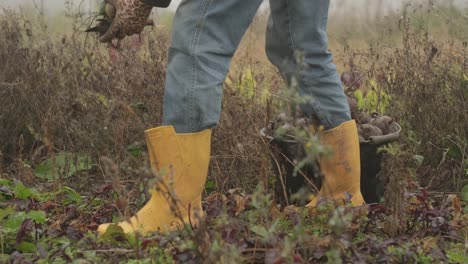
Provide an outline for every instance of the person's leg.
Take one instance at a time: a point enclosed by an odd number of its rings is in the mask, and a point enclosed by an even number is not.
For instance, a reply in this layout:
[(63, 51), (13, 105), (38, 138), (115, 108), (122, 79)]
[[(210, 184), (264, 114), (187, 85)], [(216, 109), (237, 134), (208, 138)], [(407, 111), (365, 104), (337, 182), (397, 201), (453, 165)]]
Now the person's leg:
[[(331, 54), (328, 50), (328, 42), (326, 29), (328, 17), (329, 0), (270, 0), (271, 12), (267, 30), (266, 49), (270, 61), (277, 66), (289, 85), (295, 77), (297, 81), (299, 94), (312, 97), (310, 102), (301, 106), (303, 111), (309, 118), (317, 117), (322, 125), (327, 129), (321, 136), (322, 143), (330, 146), (332, 150), (332, 156), (320, 158), (320, 167), (324, 178), (322, 187), (318, 195), (319, 198), (326, 198), (341, 202), (347, 198), (347, 194), (351, 195), (351, 200), (356, 206), (364, 203), (360, 189), (360, 158), (358, 136), (355, 122), (351, 118), (348, 102), (342, 87), (336, 67), (333, 63)], [(314, 207), (320, 199), (314, 199), (308, 206)]]
[(178, 133), (184, 133), (195, 132), (214, 127), (218, 122), (221, 110), (222, 88), (233, 55), (241, 39), (252, 20), (262, 0), (184, 0), (180, 5), (175, 15), (172, 34), (172, 41), (169, 54), (163, 112), (163, 125), (173, 125)]
[(267, 28), (266, 45), (267, 54), (271, 62), (278, 68), (289, 85), (293, 77), (297, 79), (300, 95), (308, 96), (312, 98), (310, 102), (301, 106), (304, 113), (309, 117), (316, 116), (326, 129), (331, 129), (347, 121), (352, 120), (347, 99), (342, 88), (340, 79), (333, 61), (332, 55), (328, 50), (328, 39), (326, 30), (328, 17), (329, 0), (296, 0), (292, 1), (282, 0), (270, 0), (271, 14)]
[[(164, 103), (164, 115), (163, 126), (145, 131), (151, 167), (156, 172), (165, 174), (152, 191), (152, 197), (143, 208), (127, 221), (118, 223), (125, 233), (141, 232), (146, 233), (158, 230), (166, 231), (188, 223), (196, 225), (198, 218), (202, 215), (201, 196), (206, 180), (210, 156), (211, 130), (218, 121), (221, 108), (222, 84), (227, 73), (231, 59), (244, 33), (249, 25), (262, 1), (258, 0), (185, 0), (180, 4), (174, 19), (172, 39), (169, 55)], [(105, 233), (110, 224), (99, 225), (98, 231), (101, 235)]]

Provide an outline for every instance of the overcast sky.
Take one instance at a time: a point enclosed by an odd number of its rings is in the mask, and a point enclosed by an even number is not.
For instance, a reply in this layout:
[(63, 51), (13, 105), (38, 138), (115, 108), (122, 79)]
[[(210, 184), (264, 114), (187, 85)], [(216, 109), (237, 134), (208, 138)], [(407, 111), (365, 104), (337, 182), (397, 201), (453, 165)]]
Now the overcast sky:
[[(41, 1), (44, 3), (45, 14), (54, 14), (63, 10), (64, 9), (66, 0), (0, 0), (0, 7), (16, 7), (22, 4), (31, 4), (35, 3), (39, 5)], [(355, 10), (359, 10), (360, 7), (366, 7), (370, 2), (375, 3), (379, 1), (383, 2), (387, 8), (396, 8), (401, 5), (402, 2), (409, 1), (407, 0), (331, 0), (332, 8), (337, 7), (341, 7), (344, 5), (349, 6)], [(74, 2), (77, 4), (83, 1), (84, 5), (88, 6), (93, 3), (99, 2), (101, 0), (68, 0)], [(455, 2), (466, 7), (468, 4), (468, 0), (455, 0)], [(180, 0), (173, 0), (170, 9), (175, 10)], [(411, 2), (422, 1), (428, 1), (426, 0), (411, 0)], [(248, 1), (250, 0), (243, 0)]]

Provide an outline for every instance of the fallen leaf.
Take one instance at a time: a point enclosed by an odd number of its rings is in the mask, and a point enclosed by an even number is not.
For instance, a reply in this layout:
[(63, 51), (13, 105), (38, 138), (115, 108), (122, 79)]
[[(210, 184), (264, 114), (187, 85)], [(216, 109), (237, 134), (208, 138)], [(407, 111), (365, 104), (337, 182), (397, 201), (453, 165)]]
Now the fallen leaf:
[(427, 237), (422, 240), (423, 242), (423, 249), (425, 253), (429, 253), (430, 251), (434, 249), (438, 249), (438, 247), (437, 243), (439, 239), (439, 237)]

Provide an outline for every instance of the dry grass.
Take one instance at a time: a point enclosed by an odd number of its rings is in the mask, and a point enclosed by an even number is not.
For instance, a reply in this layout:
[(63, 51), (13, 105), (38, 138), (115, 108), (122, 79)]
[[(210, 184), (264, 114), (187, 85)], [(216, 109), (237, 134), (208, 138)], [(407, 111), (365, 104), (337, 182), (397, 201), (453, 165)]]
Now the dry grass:
[[(145, 167), (145, 159), (133, 157), (127, 150), (131, 146), (145, 149), (143, 130), (160, 125), (162, 115), (161, 108), (163, 93), (168, 35), (167, 31), (148, 31), (143, 44), (137, 51), (131, 47), (131, 41), (124, 42), (117, 61), (111, 62), (108, 51), (91, 36), (80, 33), (67, 37), (50, 39), (42, 32), (43, 28), (32, 25), (18, 14), (5, 10), (1, 18), (2, 24), (1, 35), (5, 36), (0, 42), (0, 57), (4, 63), (0, 67), (0, 150), (3, 154), (5, 167), (16, 167), (12, 161), (20, 155), (33, 167), (54, 153), (63, 152), (85, 153), (91, 155), (98, 161), (100, 156), (108, 156), (122, 168), (121, 181), (142, 181), (137, 172), (128, 168)], [(251, 190), (255, 183), (262, 167), (261, 143), (256, 131), (265, 123), (264, 109), (253, 97), (249, 99), (235, 92), (236, 87), (226, 88), (221, 125), (214, 132), (212, 165), (210, 174), (218, 190), (226, 190), (237, 185)], [(97, 179), (111, 181), (102, 175)], [(19, 144), (21, 137), (25, 143)]]
[(402, 142), (411, 153), (420, 155), (426, 159), (418, 172), (418, 178), (423, 186), (440, 190), (459, 190), (468, 182), (466, 177), (468, 150), (468, 109), (466, 105), (468, 82), (468, 61), (466, 41), (462, 39), (434, 39), (428, 31), (416, 28), (412, 25), (413, 19), (406, 13), (399, 22), (401, 29), (402, 39), (395, 44), (384, 40), (366, 49), (350, 50), (344, 57), (346, 62), (345, 69), (358, 72), (365, 82), (364, 92), (373, 90), (382, 95), (380, 104), (385, 104), (382, 99), (384, 94), (390, 97), (385, 113), (391, 116), (403, 125), (403, 134)]
[[(108, 156), (123, 168), (122, 181), (139, 179), (138, 171), (127, 169), (145, 167), (145, 158), (134, 158), (128, 151), (129, 146), (144, 148), (143, 130), (160, 125), (168, 35), (167, 30), (147, 31), (144, 43), (137, 51), (131, 48), (130, 41), (124, 42), (117, 62), (110, 62), (106, 47), (97, 43), (95, 38), (76, 31), (61, 38), (49, 38), (46, 29), (15, 13), (4, 10), (1, 19), (0, 59), (4, 62), (0, 67), (0, 147), (4, 159), (4, 167), (14, 167), (12, 161), (19, 156), (33, 167), (51, 154), (64, 151), (91, 154), (97, 161), (99, 156)], [(466, 50), (460, 44), (461, 40), (443, 41), (431, 39), (412, 23), (401, 23), (398, 15), (393, 13), (384, 18), (378, 18), (375, 25), (364, 27), (354, 33), (349, 29), (336, 27), (343, 21), (332, 15), (330, 30), (332, 46), (340, 70), (358, 70), (367, 81), (377, 79), (383, 72), (388, 78), (380, 89), (392, 95), (391, 115), (405, 125), (405, 141), (413, 153), (425, 156), (427, 173), (420, 176), (427, 182), (436, 180), (447, 166), (455, 167), (447, 177), (455, 179), (449, 187), (461, 188), (466, 167), (466, 76)], [(276, 93), (283, 85), (274, 67), (268, 63), (263, 51), (264, 41), (263, 36), (266, 20), (265, 14), (257, 17), (242, 43), (234, 59), (225, 92), (221, 122), (215, 131), (210, 176), (216, 190), (223, 191), (233, 187), (240, 187), (250, 190), (271, 174), (265, 147), (257, 132), (276, 111), (274, 106), (269, 108), (266, 101), (277, 99)], [(245, 68), (253, 73), (253, 82), (245, 81)], [(431, 59), (431, 49), (434, 45), (439, 51)], [(459, 36), (459, 29), (445, 30)], [(414, 22), (414, 12), (406, 18)], [(98, 178), (106, 180), (102, 175), (98, 172)]]

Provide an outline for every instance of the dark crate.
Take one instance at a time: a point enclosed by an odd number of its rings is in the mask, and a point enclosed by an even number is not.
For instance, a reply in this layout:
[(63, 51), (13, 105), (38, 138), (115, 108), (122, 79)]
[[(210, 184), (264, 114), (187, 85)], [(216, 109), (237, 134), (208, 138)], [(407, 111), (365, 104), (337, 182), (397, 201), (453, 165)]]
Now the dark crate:
[[(261, 136), (267, 139), (269, 143), (271, 151), (271, 160), (273, 169), (276, 176), (275, 191), (275, 201), (282, 206), (293, 204), (300, 206), (305, 205), (307, 201), (301, 200), (295, 202), (293, 198), (295, 194), (301, 191), (307, 196), (308, 193), (316, 193), (321, 186), (321, 178), (318, 164), (314, 164), (303, 167), (300, 171), (295, 173), (295, 160), (300, 159), (303, 150), (302, 146), (298, 141), (281, 138), (276, 138), (266, 135), (266, 128), (260, 131)], [(368, 140), (360, 140), (361, 176), (361, 191), (367, 204), (379, 203), (385, 189), (378, 176), (381, 169), (382, 155), (378, 150), (382, 146), (398, 140), (401, 129), (399, 124), (393, 123), (390, 134), (383, 136), (372, 137)]]

